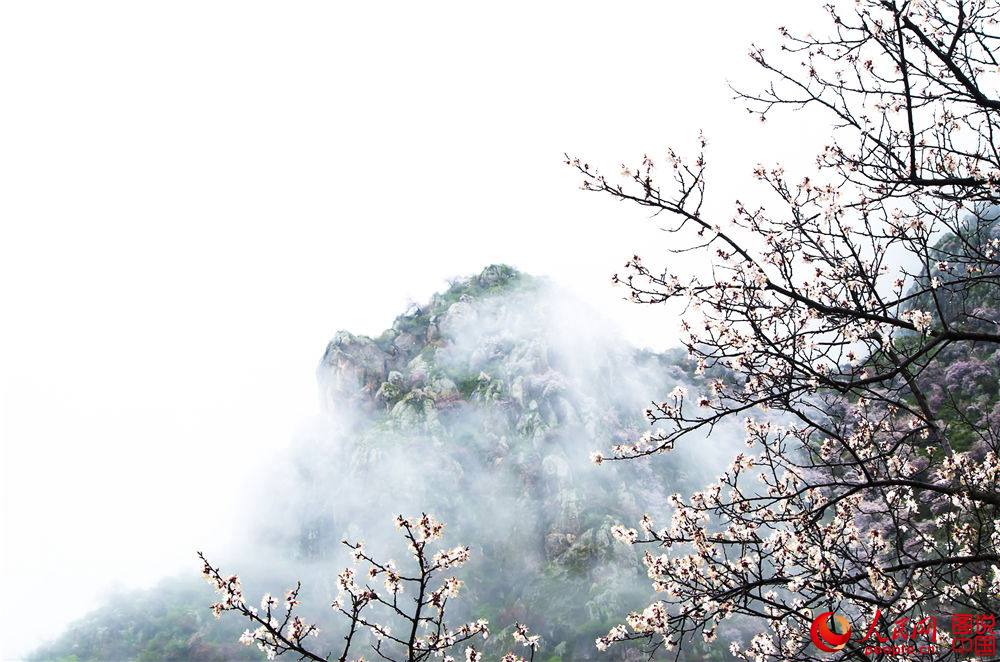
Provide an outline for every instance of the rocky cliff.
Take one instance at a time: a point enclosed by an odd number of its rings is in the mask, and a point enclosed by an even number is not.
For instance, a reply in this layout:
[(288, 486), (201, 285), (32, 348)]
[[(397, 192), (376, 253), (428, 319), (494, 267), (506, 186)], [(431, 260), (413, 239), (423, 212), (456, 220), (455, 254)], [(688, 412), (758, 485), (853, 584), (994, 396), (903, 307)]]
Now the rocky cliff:
[[(607, 323), (557, 288), (505, 266), (493, 265), (407, 312), (376, 339), (340, 331), (329, 344), (317, 372), (323, 400), (336, 428), (320, 456), (303, 454), (291, 482), (311, 487), (280, 508), (304, 514), (305, 532), (285, 531), (284, 545), (294, 534), (304, 557), (327, 557), (344, 536), (378, 540), (388, 513), (431, 511), (448, 522), (452, 539), (472, 545), (475, 556), (467, 577), (476, 614), (502, 626), (516, 618), (527, 621), (551, 643), (550, 654), (567, 659), (594, 658), (593, 640), (630, 610), (644, 606), (649, 585), (633, 550), (613, 541), (610, 529), (615, 522), (632, 522), (663, 507), (670, 492), (683, 491), (704, 480), (705, 458), (725, 455), (719, 441), (680, 451), (677, 457), (598, 467), (589, 462), (589, 452), (638, 437), (648, 429), (642, 413), (648, 401), (693, 378), (680, 353), (657, 354), (628, 347)], [(281, 540), (283, 534), (272, 528), (266, 537)]]
[[(447, 542), (471, 545), (474, 558), (463, 575), (469, 589), (461, 600), (472, 616), (488, 618), (497, 632), (519, 619), (544, 637), (543, 660), (595, 660), (594, 638), (649, 600), (649, 585), (634, 550), (611, 539), (612, 524), (637, 521), (645, 511), (658, 516), (668, 493), (685, 491), (709, 478), (706, 469), (730, 454), (719, 436), (678, 450), (677, 454), (644, 462), (591, 464), (589, 452), (634, 439), (648, 430), (642, 411), (652, 398), (661, 398), (676, 384), (693, 380), (681, 352), (661, 354), (630, 348), (611, 326), (555, 286), (497, 264), (413, 307), (376, 338), (338, 332), (324, 352), (317, 374), (326, 416), (269, 473), (263, 493), (247, 503), (252, 514), (247, 543), (264, 560), (254, 569), (242, 568), (244, 576), (281, 566), (272, 577), (301, 576), (318, 609), (334, 595), (333, 574), (345, 559), (340, 539), (365, 539), (368, 549), (396, 552), (392, 515), (431, 512), (448, 523)], [(211, 619), (200, 618), (208, 603), (173, 605), (185, 624), (171, 624), (169, 643), (192, 659), (234, 655), (228, 626), (214, 631)], [(156, 625), (128, 625), (117, 609), (116, 629), (103, 639), (118, 646), (134, 632), (145, 631), (128, 656), (137, 658), (158, 646)], [(101, 644), (83, 645), (79, 628), (72, 646), (49, 648), (50, 658), (72, 653), (79, 659), (100, 658)]]

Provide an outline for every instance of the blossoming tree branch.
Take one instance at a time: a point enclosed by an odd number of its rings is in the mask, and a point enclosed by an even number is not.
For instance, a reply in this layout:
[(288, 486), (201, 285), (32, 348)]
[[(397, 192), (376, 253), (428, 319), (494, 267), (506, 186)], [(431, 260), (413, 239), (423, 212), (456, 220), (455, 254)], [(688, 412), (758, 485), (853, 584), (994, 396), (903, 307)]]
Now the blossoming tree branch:
[[(483, 653), (476, 648), (475, 640), (489, 638), (489, 624), (482, 619), (450, 627), (446, 619), (446, 606), (458, 595), (463, 582), (454, 576), (440, 577), (443, 572), (462, 566), (469, 558), (469, 548), (462, 546), (434, 551), (428, 545), (442, 537), (444, 524), (425, 513), (418, 518), (409, 519), (397, 515), (396, 524), (406, 541), (414, 566), (413, 571), (404, 571), (391, 562), (381, 562), (369, 555), (361, 542), (345, 542), (355, 561), (367, 565), (364, 579), (352, 568), (346, 568), (337, 575), (338, 596), (330, 607), (344, 618), (346, 632), (340, 652), (318, 653), (310, 640), (319, 635), (319, 627), (302, 619), (297, 613), (301, 584), (289, 590), (281, 602), (269, 594), (264, 594), (258, 607), (246, 599), (238, 575), (225, 575), (199, 552), (205, 579), (214, 586), (221, 598), (210, 607), (217, 617), (226, 612), (234, 612), (249, 621), (253, 629), (246, 629), (238, 641), (248, 646), (256, 645), (270, 660), (287, 653), (300, 660), (329, 661), (365, 660), (363, 656), (353, 657), (355, 648), (367, 648), (376, 658), (392, 662), (418, 662), (431, 659), (455, 660), (454, 651), (464, 649), (462, 655), (465, 662), (481, 662)], [(510, 651), (501, 658), (503, 662), (532, 662), (540, 640), (522, 624), (515, 623), (512, 638), (529, 650), (527, 660)], [(370, 583), (380, 578), (384, 586), (376, 590)], [(394, 630), (393, 623), (404, 625), (402, 631)]]
[[(1000, 209), (1000, 69), (996, 2), (907, 2), (860, 0), (845, 11), (839, 2), (826, 6), (832, 23), (825, 37), (782, 29), (777, 53), (753, 46), (749, 54), (770, 80), (762, 91), (737, 93), (763, 122), (783, 108), (814, 109), (829, 116), (834, 132), (813, 173), (793, 178), (779, 166), (759, 166), (755, 173), (768, 192), (766, 204), (736, 203), (732, 218), (707, 217), (705, 139), (690, 161), (672, 151), (605, 174), (579, 157), (566, 160), (583, 178), (582, 188), (650, 209), (676, 237), (676, 252), (706, 255), (712, 267), (704, 273), (675, 273), (634, 256), (614, 279), (642, 304), (678, 302), (684, 311), (683, 341), (709, 385), (702, 394), (676, 389), (645, 412), (657, 429), (638, 441), (593, 453), (594, 462), (627, 461), (669, 451), (694, 433), (708, 433), (725, 420), (743, 419), (747, 450), (700, 493), (672, 496), (673, 518), (663, 524), (646, 517), (634, 528), (618, 527), (615, 534), (624, 542), (645, 547), (644, 564), (660, 599), (598, 640), (598, 648), (634, 639), (679, 657), (692, 636), (713, 642), (727, 619), (753, 624), (754, 637), (729, 642), (735, 657), (758, 660), (818, 660), (823, 654), (808, 642), (812, 617), (828, 610), (844, 615), (861, 633), (875, 620), (875, 633), (888, 635), (895, 622), (970, 612), (996, 613), (1000, 594), (1000, 418), (962, 410), (957, 393), (940, 393), (939, 377), (953, 357), (1000, 348)], [(835, 657), (867, 659), (855, 639)]]

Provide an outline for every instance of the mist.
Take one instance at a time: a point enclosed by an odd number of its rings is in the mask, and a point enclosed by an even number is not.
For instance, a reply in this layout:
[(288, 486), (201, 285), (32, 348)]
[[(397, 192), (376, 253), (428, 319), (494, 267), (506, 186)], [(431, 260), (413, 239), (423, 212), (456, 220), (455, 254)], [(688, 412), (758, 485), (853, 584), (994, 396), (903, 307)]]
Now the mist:
[[(216, 468), (216, 480), (201, 491), (199, 520), (217, 528), (203, 529), (196, 546), (227, 571), (240, 573), (251, 597), (266, 591), (279, 594), (301, 579), (306, 613), (320, 623), (324, 643), (335, 641), (338, 626), (329, 609), (337, 570), (351, 563), (340, 540), (363, 541), (371, 553), (403, 563), (406, 555), (392, 519), (429, 512), (446, 522), (445, 545), (469, 544), (473, 559), (462, 572), (468, 588), (457, 613), (489, 618), (498, 633), (518, 619), (533, 624), (549, 645), (578, 660), (594, 656), (593, 638), (630, 610), (643, 607), (651, 594), (635, 551), (611, 539), (610, 527), (617, 522), (633, 525), (645, 513), (663, 516), (668, 494), (698, 487), (713, 478), (712, 468), (724, 465), (742, 434), (722, 426), (710, 438), (690, 439), (670, 455), (634, 462), (593, 465), (588, 454), (637, 437), (648, 428), (641, 412), (652, 398), (662, 399), (677, 383), (699, 388), (681, 352), (658, 353), (629, 346), (612, 323), (564, 289), (504, 266), (493, 266), (414, 306), (375, 339), (340, 331), (329, 344), (316, 372), (321, 412), (305, 419), (289, 445), (258, 454), (252, 467), (208, 452), (204, 462)], [(145, 592), (120, 592), (105, 599), (104, 606), (43, 652), (67, 652), (116, 609), (126, 612), (159, 601), (167, 606), (157, 626), (233, 655), (237, 617), (219, 624), (205, 617), (211, 596), (199, 582), (191, 548), (190, 576), (180, 573)], [(120, 635), (97, 644), (120, 647)], [(188, 614), (179, 626), (177, 613)]]

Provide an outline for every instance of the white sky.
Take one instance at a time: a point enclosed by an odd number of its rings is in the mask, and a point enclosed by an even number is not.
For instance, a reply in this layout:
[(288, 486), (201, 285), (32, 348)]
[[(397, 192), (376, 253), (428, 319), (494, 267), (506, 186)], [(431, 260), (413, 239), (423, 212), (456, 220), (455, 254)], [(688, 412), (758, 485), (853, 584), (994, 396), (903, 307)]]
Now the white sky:
[[(4, 3), (0, 11), (0, 316), (0, 432), (3, 444), (2, 584), (7, 605), (0, 623), (0, 658), (12, 659), (93, 606), (106, 587), (144, 585), (177, 570), (196, 571), (192, 551), (217, 539), (235, 505), (223, 461), (236, 477), (282, 449), (302, 420), (316, 410), (314, 368), (335, 329), (376, 334), (411, 300), (424, 300), (450, 276), (470, 274), (498, 260), (567, 285), (620, 323), (631, 341), (661, 347), (672, 343), (671, 314), (621, 304), (608, 278), (633, 251), (660, 258), (667, 240), (638, 211), (577, 190), (579, 182), (560, 161), (568, 150), (615, 170), (620, 160), (661, 155), (668, 144), (688, 150), (701, 127), (710, 139), (710, 210), (730, 214), (736, 196), (754, 196), (748, 172), (757, 161), (808, 162), (823, 136), (794, 121), (760, 126), (733, 101), (725, 81), (758, 80), (744, 53), (752, 40), (773, 45), (777, 25), (814, 25), (818, 10), (800, 1), (688, 3), (436, 3), (90, 2)], [(198, 504), (212, 499), (209, 516)]]

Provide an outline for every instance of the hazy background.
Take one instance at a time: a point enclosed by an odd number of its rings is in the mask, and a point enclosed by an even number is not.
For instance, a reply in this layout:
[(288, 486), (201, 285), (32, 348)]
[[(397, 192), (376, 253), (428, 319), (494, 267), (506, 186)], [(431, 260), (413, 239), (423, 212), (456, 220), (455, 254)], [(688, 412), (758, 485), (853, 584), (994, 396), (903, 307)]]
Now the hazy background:
[(773, 45), (778, 25), (816, 25), (818, 7), (790, 1), (698, 3), (417, 3), (99, 2), (4, 3), (0, 10), (0, 316), (0, 430), (3, 446), (2, 588), (7, 604), (0, 626), (0, 656), (9, 660), (84, 612), (112, 585), (140, 586), (189, 565), (200, 541), (223, 537), (236, 505), (218, 463), (249, 473), (280, 449), (317, 406), (314, 368), (335, 329), (377, 333), (412, 300), (422, 300), (452, 277), (501, 261), (554, 279), (618, 321), (629, 340), (661, 349), (674, 341), (672, 313), (623, 305), (608, 278), (632, 252), (659, 257), (666, 239), (636, 210), (584, 192), (560, 158), (568, 150), (614, 171), (622, 160), (661, 155), (668, 144), (688, 151), (699, 128), (710, 138), (710, 212), (730, 216), (734, 198), (754, 196), (749, 171), (756, 162), (809, 163), (823, 135), (801, 123), (757, 125), (732, 98), (725, 82), (759, 80), (744, 54), (751, 40)]

